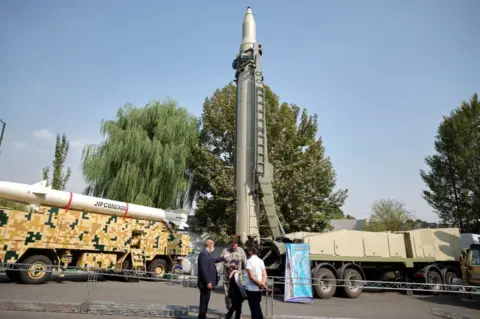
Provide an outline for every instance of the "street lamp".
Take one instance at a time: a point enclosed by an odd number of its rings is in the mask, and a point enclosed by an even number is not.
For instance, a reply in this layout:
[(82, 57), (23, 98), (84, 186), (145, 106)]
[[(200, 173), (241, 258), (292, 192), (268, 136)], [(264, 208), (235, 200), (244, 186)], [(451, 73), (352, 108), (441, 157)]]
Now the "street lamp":
[(6, 123), (4, 121), (0, 119), (0, 122), (2, 125), (0, 136), (0, 149), (1, 147), (1, 146), (3, 138), (6, 125)]

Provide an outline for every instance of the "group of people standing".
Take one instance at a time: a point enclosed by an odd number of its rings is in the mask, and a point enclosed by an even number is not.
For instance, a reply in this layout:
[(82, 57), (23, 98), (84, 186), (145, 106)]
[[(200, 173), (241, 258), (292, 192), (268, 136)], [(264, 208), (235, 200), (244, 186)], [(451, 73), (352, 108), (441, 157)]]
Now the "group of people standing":
[[(198, 280), (197, 285), (200, 291), (200, 305), (198, 318), (202, 319), (206, 318), (211, 291), (218, 283), (220, 279), (215, 264), (220, 262), (224, 262), (223, 281), (226, 307), (228, 311), (226, 315), (226, 319), (230, 319), (235, 312), (235, 319), (240, 319), (241, 315), (243, 302), (248, 299), (252, 319), (263, 319), (261, 304), (262, 291), (268, 291), (267, 284), (267, 275), (265, 266), (263, 260), (258, 257), (256, 248), (252, 247), (247, 250), (248, 256), (240, 246), (235, 238), (230, 246), (224, 249), (220, 257), (216, 258), (210, 256), (214, 249), (214, 240), (208, 239), (205, 244), (205, 248), (200, 254), (198, 258)], [(245, 287), (240, 281), (240, 277), (245, 270), (247, 273), (247, 282)]]

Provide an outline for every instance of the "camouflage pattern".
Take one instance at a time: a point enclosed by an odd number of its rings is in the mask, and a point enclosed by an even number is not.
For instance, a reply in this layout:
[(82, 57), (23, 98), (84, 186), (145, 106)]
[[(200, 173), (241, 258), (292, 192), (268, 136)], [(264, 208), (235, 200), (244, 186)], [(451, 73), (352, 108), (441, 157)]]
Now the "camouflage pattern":
[(128, 218), (124, 219), (119, 217), (73, 210), (66, 211), (59, 208), (42, 206), (38, 212), (27, 212), (4, 209), (0, 209), (0, 263), (12, 263), (21, 262), (23, 255), (30, 249), (55, 250), (58, 262), (74, 266), (85, 267), (85, 265), (94, 265), (98, 267), (121, 267), (127, 253), (136, 248), (143, 251), (143, 257), (146, 264), (159, 256), (168, 256), (167, 260), (175, 257), (188, 255), (189, 241), (188, 235), (180, 233), (172, 233), (164, 222)]
[(83, 268), (96, 268), (94, 267), (103, 268), (112, 268), (115, 266), (117, 259), (117, 254), (89, 253), (82, 253), (80, 257), (76, 263), (76, 267), (80, 269)]

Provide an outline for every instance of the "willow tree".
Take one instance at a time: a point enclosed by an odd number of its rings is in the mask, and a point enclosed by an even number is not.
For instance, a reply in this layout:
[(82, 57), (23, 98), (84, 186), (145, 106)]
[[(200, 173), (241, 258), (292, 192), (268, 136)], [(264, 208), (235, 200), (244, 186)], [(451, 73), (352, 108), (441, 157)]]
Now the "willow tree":
[(168, 100), (164, 102), (152, 101), (142, 108), (137, 108), (129, 103), (118, 110), (116, 120), (103, 120), (101, 124), (101, 133), (106, 139), (99, 145), (85, 147), (82, 156), (82, 169), (84, 178), (87, 184), (84, 194), (159, 208), (177, 208), (183, 204), (184, 196), (189, 188), (188, 164), (192, 146), (196, 142), (198, 134), (198, 120), (172, 100)]

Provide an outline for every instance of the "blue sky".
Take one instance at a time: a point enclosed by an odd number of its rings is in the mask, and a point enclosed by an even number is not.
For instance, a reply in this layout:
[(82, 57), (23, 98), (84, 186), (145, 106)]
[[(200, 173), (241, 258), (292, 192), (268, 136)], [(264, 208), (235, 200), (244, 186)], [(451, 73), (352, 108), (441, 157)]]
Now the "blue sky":
[(480, 89), (480, 76), (478, 22), (479, 1), (414, 0), (392, 1), (337, 1), (303, 0), (294, 5), (289, 1), (92, 1), (46, 1), (0, 1), (0, 117), (7, 125), (0, 156), (0, 180), (34, 183), (41, 180), (41, 168), (51, 164), (55, 133), (66, 132), (72, 147), (67, 163), (74, 171), (67, 190), (81, 192), (84, 185), (79, 167), (82, 147), (86, 143), (98, 143), (101, 139), (99, 131), (101, 119), (114, 119), (117, 108), (128, 102), (142, 106), (152, 99), (173, 98), (199, 117), (204, 99), (233, 79), (234, 73), (231, 64), (239, 48), (243, 18), (247, 5), (252, 6), (257, 26), (257, 37), (264, 49), (264, 79), (282, 99), (319, 114), (319, 131), (338, 176), (337, 187), (350, 189), (344, 211), (359, 218), (369, 216), (372, 201), (386, 197), (401, 200), (420, 218), (435, 222), (436, 216), (420, 196), (424, 186), (418, 172), (424, 165), (424, 157), (432, 153), (434, 136), (441, 118)]

